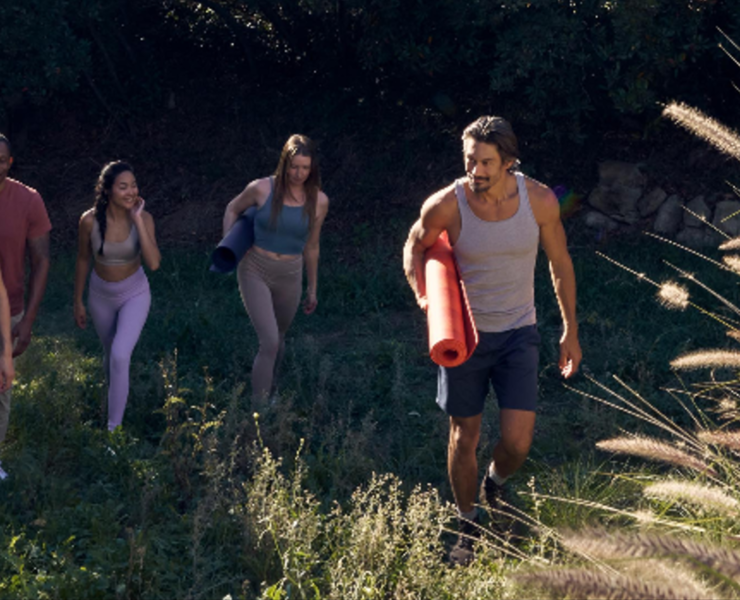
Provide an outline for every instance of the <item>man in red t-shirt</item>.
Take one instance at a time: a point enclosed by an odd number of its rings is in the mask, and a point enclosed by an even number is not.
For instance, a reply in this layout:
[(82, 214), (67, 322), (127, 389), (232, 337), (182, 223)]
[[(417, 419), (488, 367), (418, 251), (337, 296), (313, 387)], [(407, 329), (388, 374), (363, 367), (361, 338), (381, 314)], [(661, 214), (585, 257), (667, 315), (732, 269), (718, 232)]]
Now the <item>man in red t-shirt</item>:
[(9, 303), (5, 287), (2, 278), (2, 273), (0, 269), (0, 393), (7, 391), (12, 384), (14, 373), (14, 368), (12, 356), (12, 347)]
[[(0, 133), (0, 269), (10, 305), (12, 341), (14, 345), (13, 357), (22, 354), (30, 344), (32, 327), (45, 290), (49, 266), (49, 233), (51, 226), (42, 198), (36, 191), (8, 177), (8, 172), (13, 162), (11, 145), (6, 137)], [(0, 444), (5, 439), (10, 409), (10, 390), (0, 394)], [(28, 284), (27, 300), (24, 308), (24, 265), (27, 253), (30, 259), (31, 272)], [(0, 480), (7, 476), (0, 466)]]

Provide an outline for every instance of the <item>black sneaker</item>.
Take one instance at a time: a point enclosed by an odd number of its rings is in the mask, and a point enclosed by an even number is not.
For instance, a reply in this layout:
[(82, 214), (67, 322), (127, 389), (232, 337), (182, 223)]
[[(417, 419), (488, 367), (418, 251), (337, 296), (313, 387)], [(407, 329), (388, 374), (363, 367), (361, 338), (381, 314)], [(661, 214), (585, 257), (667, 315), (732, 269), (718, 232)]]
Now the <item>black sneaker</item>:
[(475, 559), (474, 543), (480, 538), (480, 524), (477, 516), (473, 521), (465, 519), (459, 517), (458, 537), (456, 542), (449, 552), (448, 557), (450, 564), (460, 566), (467, 566)]
[(491, 528), (495, 531), (502, 534), (511, 532), (513, 525), (513, 517), (510, 504), (506, 500), (506, 495), (504, 486), (496, 484), (494, 480), (486, 474), (483, 478), (480, 488), (479, 497), (480, 504), (488, 510), (491, 521)]

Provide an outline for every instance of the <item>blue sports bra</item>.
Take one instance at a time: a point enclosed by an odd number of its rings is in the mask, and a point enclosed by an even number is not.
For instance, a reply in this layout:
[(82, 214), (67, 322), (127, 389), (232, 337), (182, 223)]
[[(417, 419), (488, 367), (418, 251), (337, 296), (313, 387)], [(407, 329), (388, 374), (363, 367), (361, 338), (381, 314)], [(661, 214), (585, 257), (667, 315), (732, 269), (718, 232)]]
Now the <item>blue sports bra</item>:
[(254, 245), (265, 250), (279, 254), (298, 255), (302, 253), (308, 237), (309, 225), (309, 219), (304, 213), (304, 206), (283, 206), (277, 220), (276, 227), (270, 225), (271, 207), (274, 194), (274, 180), (270, 176), (271, 192), (263, 206), (256, 211), (254, 222)]

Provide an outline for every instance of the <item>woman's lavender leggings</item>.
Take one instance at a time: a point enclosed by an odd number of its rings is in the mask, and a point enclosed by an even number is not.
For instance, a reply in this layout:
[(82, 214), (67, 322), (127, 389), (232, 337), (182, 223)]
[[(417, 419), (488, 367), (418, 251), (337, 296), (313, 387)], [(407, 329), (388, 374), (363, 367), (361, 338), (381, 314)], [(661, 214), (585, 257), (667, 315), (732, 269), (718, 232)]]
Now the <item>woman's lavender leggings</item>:
[(109, 386), (108, 395), (108, 429), (111, 431), (121, 424), (127, 401), (129, 389), (129, 371), (131, 356), (147, 318), (151, 302), (149, 283), (143, 269), (139, 268), (133, 275), (121, 281), (109, 282), (102, 279), (93, 271), (90, 280), (88, 299), (89, 310), (97, 332), (104, 346), (104, 368)]

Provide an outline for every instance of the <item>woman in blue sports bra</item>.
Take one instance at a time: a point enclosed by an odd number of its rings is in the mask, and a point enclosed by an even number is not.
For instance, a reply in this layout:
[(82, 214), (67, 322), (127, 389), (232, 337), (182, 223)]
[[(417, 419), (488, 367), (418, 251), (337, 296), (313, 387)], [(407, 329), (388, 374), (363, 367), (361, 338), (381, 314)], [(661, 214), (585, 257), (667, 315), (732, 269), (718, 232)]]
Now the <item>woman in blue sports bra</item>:
[(252, 398), (254, 403), (263, 403), (273, 391), (275, 374), (284, 353), (285, 334), (296, 313), (302, 295), (302, 275), (305, 262), (307, 285), (303, 308), (306, 314), (312, 313), (317, 307), (317, 284), (320, 232), (329, 207), (328, 197), (320, 190), (321, 183), (319, 168), (314, 143), (306, 136), (295, 134), (290, 137), (284, 146), (274, 176), (254, 180), (226, 206), (223, 222), (223, 232), (225, 236), (240, 215), (251, 206), (258, 206), (254, 221), (255, 243), (238, 265), (237, 274), (241, 297), (259, 339), (259, 350), (252, 367)]

